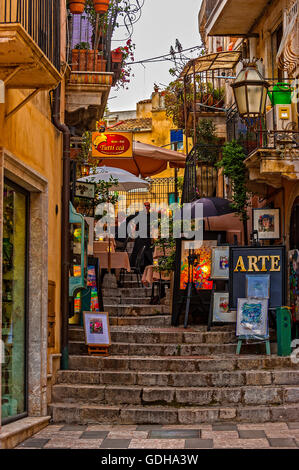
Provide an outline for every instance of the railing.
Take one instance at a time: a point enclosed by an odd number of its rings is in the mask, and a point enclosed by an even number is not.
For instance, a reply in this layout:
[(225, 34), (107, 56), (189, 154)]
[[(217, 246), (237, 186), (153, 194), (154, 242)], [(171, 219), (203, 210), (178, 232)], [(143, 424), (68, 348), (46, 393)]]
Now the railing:
[(112, 69), (111, 54), (110, 53), (111, 45), (107, 39), (107, 36), (101, 24), (97, 24), (95, 20), (86, 13), (79, 15), (74, 15), (70, 13), (68, 16), (68, 43), (67, 47), (68, 51), (68, 62), (73, 72), (98, 72), (113, 71)]
[(1, 0), (0, 7), (0, 24), (20, 23), (56, 68), (58, 70), (60, 70), (60, 0)]

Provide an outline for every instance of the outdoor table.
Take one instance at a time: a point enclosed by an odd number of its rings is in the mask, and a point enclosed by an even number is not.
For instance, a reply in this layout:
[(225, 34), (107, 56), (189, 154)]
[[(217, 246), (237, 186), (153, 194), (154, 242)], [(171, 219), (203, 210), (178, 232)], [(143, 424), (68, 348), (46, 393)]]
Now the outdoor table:
[[(130, 272), (131, 271), (129, 257), (127, 252), (111, 252), (110, 255), (111, 264), (110, 268), (113, 269), (124, 269), (128, 272)], [(94, 256), (99, 259), (99, 263), (100, 269), (108, 269), (108, 252), (106, 251), (102, 252), (98, 251), (94, 253)]]
[[(109, 250), (109, 241), (95, 241), (93, 245), (94, 249), (94, 253), (101, 252), (108, 252)], [(110, 241), (110, 252), (112, 253), (116, 251), (115, 248), (115, 241), (116, 240), (112, 239)]]
[[(147, 286), (149, 286), (153, 284), (153, 282), (159, 282), (160, 280), (160, 273), (154, 269), (157, 265), (148, 265), (146, 267), (142, 277), (142, 283)], [(164, 274), (162, 271), (161, 276), (161, 280), (166, 281), (170, 281), (170, 275), (168, 274)]]

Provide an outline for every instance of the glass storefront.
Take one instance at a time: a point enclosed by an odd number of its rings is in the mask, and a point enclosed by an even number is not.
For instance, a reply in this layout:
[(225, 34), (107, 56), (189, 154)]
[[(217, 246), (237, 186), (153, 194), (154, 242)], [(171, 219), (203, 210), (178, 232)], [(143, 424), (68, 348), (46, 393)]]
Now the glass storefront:
[(2, 393), (1, 397), (2, 413), (2, 424), (24, 416), (27, 410), (26, 369), (26, 359), (27, 281), (27, 277), (28, 201), (28, 193), (9, 181), (5, 181), (3, 199), (3, 254), (2, 307), (2, 349), (4, 349), (4, 356), (2, 360)]

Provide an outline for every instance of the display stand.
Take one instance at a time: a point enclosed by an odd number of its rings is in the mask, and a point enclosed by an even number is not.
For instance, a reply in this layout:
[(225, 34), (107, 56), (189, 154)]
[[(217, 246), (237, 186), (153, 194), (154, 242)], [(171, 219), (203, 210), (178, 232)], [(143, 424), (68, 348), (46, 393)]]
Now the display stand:
[(236, 353), (238, 356), (240, 353), (243, 340), (251, 339), (255, 340), (257, 339), (261, 341), (264, 341), (266, 338), (266, 353), (267, 355), (271, 355), (270, 344), (269, 336), (268, 338), (253, 336), (239, 336)]
[(98, 356), (101, 357), (105, 357), (109, 356), (108, 347), (106, 346), (100, 346), (94, 345), (96, 346), (89, 345), (88, 348), (88, 355)]

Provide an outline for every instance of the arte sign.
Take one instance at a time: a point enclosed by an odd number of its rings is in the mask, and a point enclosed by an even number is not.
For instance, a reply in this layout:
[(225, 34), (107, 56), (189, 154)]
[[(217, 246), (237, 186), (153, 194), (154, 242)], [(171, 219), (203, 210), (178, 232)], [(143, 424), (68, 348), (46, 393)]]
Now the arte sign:
[(285, 294), (286, 290), (285, 285), (286, 272), (285, 255), (285, 246), (253, 247), (238, 247), (232, 246), (230, 250), (229, 260), (230, 264), (229, 270), (230, 290), (230, 308), (236, 310), (238, 299), (247, 297), (248, 280), (254, 281), (257, 276), (260, 284), (264, 284), (261, 281), (261, 276), (265, 276), (269, 279), (270, 275), (270, 292), (269, 307), (273, 308), (285, 305)]
[(121, 133), (121, 132), (112, 133), (108, 132), (100, 133), (102, 132), (94, 132), (92, 135), (92, 156), (100, 158), (132, 158), (133, 154), (133, 134), (125, 132)]

